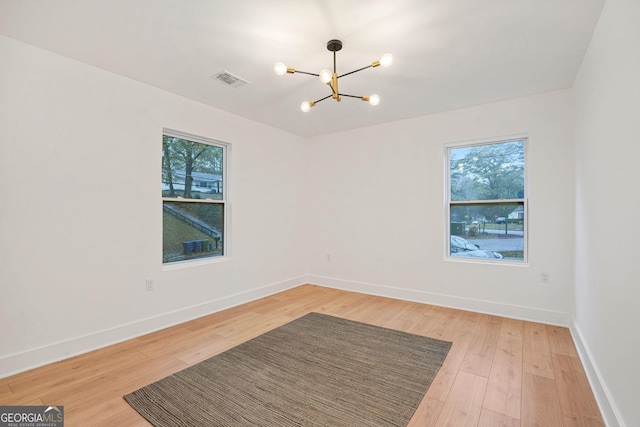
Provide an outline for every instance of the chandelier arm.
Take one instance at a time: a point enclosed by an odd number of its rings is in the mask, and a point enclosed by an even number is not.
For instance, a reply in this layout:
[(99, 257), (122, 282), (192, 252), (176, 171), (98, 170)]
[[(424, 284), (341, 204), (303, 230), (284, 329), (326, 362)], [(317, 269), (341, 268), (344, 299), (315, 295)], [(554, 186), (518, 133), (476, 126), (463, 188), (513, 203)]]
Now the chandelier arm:
[(302, 71), (296, 69), (295, 72), (295, 73), (299, 73), (313, 76), (319, 77), (319, 74), (315, 73), (313, 73)]
[(362, 96), (358, 96), (350, 95), (341, 93), (338, 95), (342, 96), (354, 98), (362, 99)]
[(339, 78), (352, 74), (356, 73), (357, 72), (362, 71), (366, 69), (374, 67), (372, 65), (368, 65), (368, 66), (346, 73), (339, 76), (337, 77)]
[(329, 98), (333, 96), (331, 95), (327, 95), (329, 96), (326, 96), (316, 101), (313, 102), (316, 103), (317, 103), (324, 100)]

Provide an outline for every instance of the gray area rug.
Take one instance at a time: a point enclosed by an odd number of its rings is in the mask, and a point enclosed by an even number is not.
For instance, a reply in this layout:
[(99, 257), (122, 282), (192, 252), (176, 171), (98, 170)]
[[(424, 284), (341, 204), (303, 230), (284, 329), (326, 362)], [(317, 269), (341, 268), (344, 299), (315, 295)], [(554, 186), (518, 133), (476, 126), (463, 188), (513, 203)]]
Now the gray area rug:
[(311, 313), (239, 345), (229, 350), (124, 396), (130, 405), (155, 426), (346, 426), (406, 426), (442, 364), (451, 346), (448, 342), (317, 313)]

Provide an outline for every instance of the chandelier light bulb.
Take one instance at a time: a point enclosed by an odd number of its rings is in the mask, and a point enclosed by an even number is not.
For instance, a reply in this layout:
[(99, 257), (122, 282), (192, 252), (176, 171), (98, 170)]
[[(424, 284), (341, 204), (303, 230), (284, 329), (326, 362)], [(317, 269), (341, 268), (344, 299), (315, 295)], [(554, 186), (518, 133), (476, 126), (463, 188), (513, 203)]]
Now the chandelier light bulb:
[(377, 106), (380, 102), (380, 96), (376, 94), (374, 94), (369, 97), (369, 103), (373, 106)]
[(393, 62), (393, 57), (392, 55), (387, 53), (388, 54), (384, 54), (380, 60), (380, 65), (383, 67), (389, 67)]
[(287, 68), (285, 64), (281, 62), (279, 62), (274, 65), (274, 72), (278, 75), (283, 75), (287, 72)]
[(319, 77), (322, 82), (326, 84), (330, 82), (332, 79), (332, 75), (331, 71), (327, 70), (328, 69), (324, 69), (319, 73)]
[(303, 112), (307, 112), (310, 111), (311, 105), (309, 102), (306, 101), (302, 103), (300, 108)]

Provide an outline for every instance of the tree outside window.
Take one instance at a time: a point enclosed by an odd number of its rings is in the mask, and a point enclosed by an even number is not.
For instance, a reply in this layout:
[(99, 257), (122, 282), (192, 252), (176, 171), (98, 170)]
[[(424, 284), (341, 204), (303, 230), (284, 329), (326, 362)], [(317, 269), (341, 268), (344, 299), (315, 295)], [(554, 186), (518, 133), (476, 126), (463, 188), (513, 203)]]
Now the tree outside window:
[(163, 243), (163, 263), (167, 263), (219, 256), (224, 255), (225, 238), (226, 182), (225, 162), (227, 145), (204, 138), (166, 130), (163, 135), (162, 154)]
[[(449, 255), (456, 257), (498, 259), (517, 261), (526, 261), (526, 247), (525, 150), (526, 138), (506, 141), (469, 145), (452, 146), (448, 148), (448, 185), (449, 249)], [(471, 245), (462, 244), (461, 240)]]

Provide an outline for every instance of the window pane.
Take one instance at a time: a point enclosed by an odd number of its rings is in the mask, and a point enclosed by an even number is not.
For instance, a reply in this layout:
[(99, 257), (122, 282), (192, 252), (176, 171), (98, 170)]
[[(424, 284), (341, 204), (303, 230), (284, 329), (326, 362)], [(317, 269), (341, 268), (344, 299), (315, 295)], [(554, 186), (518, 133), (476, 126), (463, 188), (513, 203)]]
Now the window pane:
[(450, 196), (452, 201), (473, 200), (524, 199), (524, 140), (513, 141), (493, 144), (450, 148), (449, 152), (450, 168)]
[(223, 200), (223, 148), (169, 136), (163, 134), (162, 175), (162, 197), (179, 197), (191, 199), (206, 199)]
[(191, 203), (163, 202), (163, 263), (199, 258), (212, 257), (223, 255), (224, 211), (224, 203)]
[(504, 259), (524, 261), (524, 229), (525, 217), (524, 202), (521, 203), (451, 205), (450, 210), (450, 255), (462, 257)]

